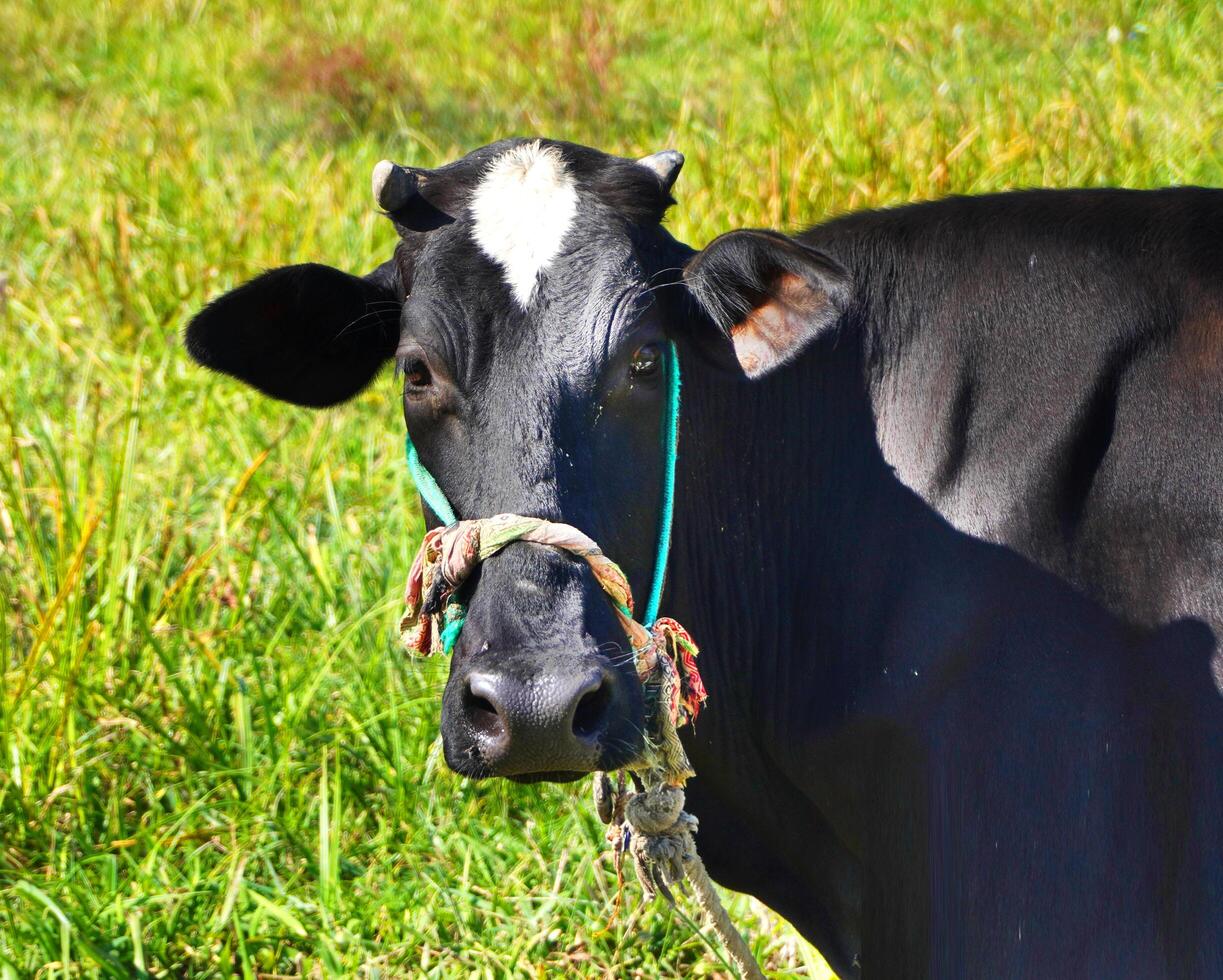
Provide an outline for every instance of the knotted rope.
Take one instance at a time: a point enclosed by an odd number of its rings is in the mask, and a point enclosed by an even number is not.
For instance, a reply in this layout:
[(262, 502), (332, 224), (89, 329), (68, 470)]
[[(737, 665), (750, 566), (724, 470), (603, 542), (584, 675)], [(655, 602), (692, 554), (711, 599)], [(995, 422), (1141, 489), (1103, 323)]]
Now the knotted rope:
[(618, 878), (625, 852), (630, 854), (647, 903), (659, 893), (672, 905), (675, 901), (670, 885), (682, 886), (685, 879), (691, 883), (695, 898), (745, 980), (765, 980), (745, 940), (736, 929), (720, 900), (697, 851), (693, 836), (698, 830), (697, 818), (683, 810), (684, 794), (682, 788), (664, 785), (638, 793), (628, 790), (622, 773), (614, 786), (607, 773), (595, 773), (594, 794), (596, 810), (601, 820), (609, 826), (607, 838), (612, 847)]

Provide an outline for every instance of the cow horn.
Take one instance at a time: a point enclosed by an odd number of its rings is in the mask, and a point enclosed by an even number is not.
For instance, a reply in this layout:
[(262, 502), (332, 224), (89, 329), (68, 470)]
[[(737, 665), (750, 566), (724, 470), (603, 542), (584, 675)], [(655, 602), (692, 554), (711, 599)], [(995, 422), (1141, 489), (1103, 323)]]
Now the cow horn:
[(684, 156), (676, 150), (668, 149), (641, 158), (636, 162), (652, 171), (658, 178), (664, 190), (669, 192), (675, 181), (684, 163)]
[(374, 199), (384, 211), (393, 212), (403, 208), (415, 194), (417, 189), (417, 176), (405, 168), (388, 160), (383, 160), (375, 165), (372, 175), (372, 188)]

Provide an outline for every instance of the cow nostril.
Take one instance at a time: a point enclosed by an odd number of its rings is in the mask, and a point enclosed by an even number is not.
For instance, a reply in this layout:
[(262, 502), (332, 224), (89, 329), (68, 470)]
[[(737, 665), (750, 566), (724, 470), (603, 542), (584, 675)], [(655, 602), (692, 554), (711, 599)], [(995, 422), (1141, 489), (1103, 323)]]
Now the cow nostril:
[(501, 738), (505, 733), (505, 726), (501, 715), (492, 701), (474, 691), (470, 682), (465, 686), (463, 702), (465, 713), (471, 726), (484, 735), (490, 738)]
[(611, 685), (605, 681), (595, 689), (585, 694), (575, 708), (571, 730), (580, 738), (589, 739), (600, 734), (606, 728), (606, 719), (611, 699)]

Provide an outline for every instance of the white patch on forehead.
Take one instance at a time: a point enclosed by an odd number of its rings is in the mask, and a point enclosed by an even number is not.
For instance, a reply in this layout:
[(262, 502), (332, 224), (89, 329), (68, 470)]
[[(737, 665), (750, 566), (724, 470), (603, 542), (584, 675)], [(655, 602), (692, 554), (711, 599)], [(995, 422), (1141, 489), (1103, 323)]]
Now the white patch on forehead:
[(487, 169), (474, 193), (470, 207), (475, 241), (486, 255), (501, 265), (505, 279), (519, 303), (525, 308), (534, 292), (538, 275), (557, 254), (576, 214), (577, 194), (573, 180), (559, 151), (536, 141), (514, 147), (496, 158)]

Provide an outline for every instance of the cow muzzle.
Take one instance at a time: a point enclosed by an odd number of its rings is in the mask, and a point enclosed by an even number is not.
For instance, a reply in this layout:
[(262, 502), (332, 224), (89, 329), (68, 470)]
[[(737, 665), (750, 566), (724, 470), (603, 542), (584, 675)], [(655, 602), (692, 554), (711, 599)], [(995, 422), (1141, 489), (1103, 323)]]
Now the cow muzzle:
[(453, 653), (452, 669), (443, 698), (442, 729), (446, 761), (459, 774), (473, 777), (502, 776), (525, 781), (573, 779), (597, 769), (619, 767), (641, 753), (645, 705), (630, 646), (603, 593), (583, 564), (551, 548), (515, 543), (482, 565), (471, 581), (466, 622)]
[(560, 650), (484, 657), (479, 665), (451, 677), (443, 704), (443, 735), (447, 761), (451, 768), (465, 775), (511, 777), (522, 781), (567, 780), (598, 769), (613, 767), (640, 751), (640, 711), (640, 699), (633, 699), (623, 678), (595, 654)]

